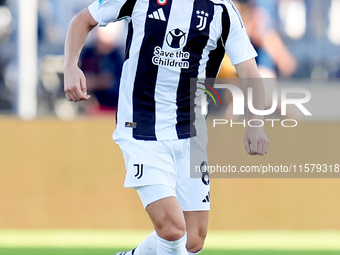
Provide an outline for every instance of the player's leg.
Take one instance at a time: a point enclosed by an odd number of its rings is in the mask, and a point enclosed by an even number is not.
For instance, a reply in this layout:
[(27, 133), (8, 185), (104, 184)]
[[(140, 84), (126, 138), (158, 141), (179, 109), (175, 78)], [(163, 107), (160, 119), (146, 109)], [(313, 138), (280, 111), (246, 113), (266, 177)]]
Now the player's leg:
[[(176, 194), (179, 202), (184, 213), (186, 223), (187, 235), (187, 249), (190, 254), (196, 254), (202, 250), (207, 232), (208, 224), (208, 219), (210, 207), (210, 181), (208, 172), (203, 171), (208, 167), (206, 148), (208, 139), (206, 132), (202, 132), (197, 136), (186, 141), (180, 141), (175, 143), (175, 150), (177, 174), (176, 187)], [(197, 170), (197, 174), (193, 172)], [(177, 143), (180, 146), (176, 146)]]
[[(186, 222), (187, 238), (186, 248), (188, 252), (188, 255), (192, 255), (197, 254), (202, 250), (205, 238), (207, 233), (208, 223), (208, 219), (209, 211), (201, 211), (197, 212), (193, 211), (193, 212), (188, 211), (184, 213), (184, 217)], [(154, 230), (133, 252), (126, 253), (126, 255), (131, 255), (129, 254), (138, 255), (146, 254), (149, 255), (157, 255), (157, 235)], [(155, 204), (151, 207), (156, 207), (159, 206)]]
[[(208, 225), (208, 221), (210, 206), (210, 184), (209, 179), (205, 178), (192, 178), (192, 179), (188, 177), (184, 186), (183, 184), (176, 188), (177, 192), (177, 196), (183, 210), (186, 224), (187, 238), (187, 246), (188, 254), (196, 254), (202, 250), (207, 233)], [(184, 183), (184, 177), (183, 180)]]
[(166, 240), (171, 241), (179, 240), (181, 238), (186, 234), (186, 229), (184, 216), (181, 208), (178, 202), (176, 197), (167, 197), (154, 202), (150, 204), (145, 208), (154, 226), (156, 232), (158, 236)]
[(150, 185), (136, 188), (142, 202), (156, 230), (148, 236), (140, 245), (131, 251), (117, 254), (121, 255), (187, 255), (186, 245), (187, 241), (186, 228), (184, 215), (180, 205), (176, 197), (175, 190), (169, 186), (163, 185)]
[(208, 224), (209, 211), (185, 211), (184, 214), (186, 223), (187, 237), (187, 243), (186, 247), (189, 255), (199, 253), (203, 248), (204, 242), (207, 234)]
[(150, 185), (136, 188), (144, 207), (145, 207), (148, 214), (154, 225), (155, 231), (148, 236), (133, 252), (132, 251), (125, 253), (128, 255), (154, 255), (158, 254), (165, 255), (172, 254), (187, 255), (186, 244), (187, 239), (185, 221), (183, 213), (175, 194), (175, 190), (169, 186), (165, 185)]
[(182, 210), (178, 202), (176, 197), (167, 197), (154, 202), (148, 205), (146, 209), (153, 224), (158, 237), (157, 242), (157, 255), (163, 255), (169, 254), (187, 255), (186, 244), (187, 240), (185, 220)]
[[(189, 166), (188, 158), (190, 149), (188, 141), (167, 142), (152, 142), (120, 139), (119, 144), (122, 150), (125, 160), (127, 171), (125, 182), (125, 187), (135, 187), (155, 227), (156, 233), (152, 233), (135, 250), (121, 254), (136, 255), (141, 255), (145, 254), (150, 255), (156, 254), (165, 255), (171, 254), (182, 255), (187, 255), (186, 246), (187, 238), (185, 221), (182, 209), (177, 199), (177, 186), (185, 187), (186, 183), (178, 183), (178, 169), (183, 169), (182, 164), (174, 162), (174, 157), (178, 158), (185, 161), (186, 176), (190, 177), (188, 170)], [(208, 210), (210, 204), (201, 200), (209, 196), (207, 187), (196, 195), (194, 204), (187, 211), (196, 211), (192, 208), (198, 208), (198, 210)], [(192, 243), (199, 239), (193, 230), (191, 235)], [(199, 179), (195, 179), (193, 185), (200, 183), (205, 186)], [(195, 193), (195, 189), (189, 188), (190, 192)], [(190, 200), (190, 197), (185, 194), (186, 198)], [(169, 151), (174, 152), (169, 155)], [(194, 248), (199, 246), (198, 243)]]
[(184, 216), (176, 197), (176, 177), (175, 164), (171, 153), (172, 149), (172, 143), (165, 141), (146, 141), (120, 138), (117, 142), (121, 148), (125, 161), (127, 172), (125, 180), (125, 187), (134, 187), (138, 193), (144, 207), (148, 213), (155, 227), (156, 235), (152, 234), (133, 251), (125, 253), (127, 255), (176, 255), (187, 255), (186, 246), (186, 237)]

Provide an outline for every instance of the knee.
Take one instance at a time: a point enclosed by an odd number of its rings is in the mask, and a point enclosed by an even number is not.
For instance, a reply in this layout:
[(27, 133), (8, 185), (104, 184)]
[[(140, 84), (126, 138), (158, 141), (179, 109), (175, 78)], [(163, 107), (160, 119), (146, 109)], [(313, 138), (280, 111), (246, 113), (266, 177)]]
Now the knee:
[(174, 241), (178, 240), (184, 236), (186, 232), (186, 228), (184, 223), (181, 222), (165, 221), (160, 224), (156, 225), (155, 226), (156, 231), (158, 235), (158, 236), (166, 240), (170, 241)]
[(198, 233), (193, 233), (195, 234), (189, 233), (188, 232), (188, 237), (187, 244), (186, 249), (187, 247), (188, 252), (195, 253), (196, 253), (202, 250), (203, 248), (207, 232), (205, 231), (201, 231)]
[(146, 209), (153, 223), (155, 229), (159, 237), (168, 241), (175, 241), (181, 239), (185, 235), (186, 231), (186, 227), (185, 220), (182, 209), (179, 204), (176, 197), (170, 197), (162, 199), (148, 205)]
[(187, 245), (186, 247), (188, 252), (195, 253), (196, 253), (202, 250), (204, 245), (204, 239), (198, 239), (194, 240), (190, 240), (190, 243), (188, 239)]

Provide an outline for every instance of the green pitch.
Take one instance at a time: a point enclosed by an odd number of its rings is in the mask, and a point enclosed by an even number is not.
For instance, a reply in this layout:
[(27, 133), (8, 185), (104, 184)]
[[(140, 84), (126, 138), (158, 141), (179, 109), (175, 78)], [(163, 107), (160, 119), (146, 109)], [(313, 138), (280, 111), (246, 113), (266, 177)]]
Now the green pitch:
[[(0, 248), (0, 254), (7, 255), (112, 255), (116, 252), (124, 250), (125, 249), (95, 248)], [(292, 251), (262, 250), (205, 250), (200, 253), (200, 255), (287, 255), (335, 255), (339, 255), (340, 251)]]
[[(129, 231), (113, 230), (0, 230), (0, 255), (113, 255), (115, 252), (128, 250), (136, 246), (147, 236), (150, 231), (141, 231), (133, 230)], [(340, 231), (210, 231), (206, 241), (205, 248), (200, 255), (284, 255), (331, 255), (340, 254)]]

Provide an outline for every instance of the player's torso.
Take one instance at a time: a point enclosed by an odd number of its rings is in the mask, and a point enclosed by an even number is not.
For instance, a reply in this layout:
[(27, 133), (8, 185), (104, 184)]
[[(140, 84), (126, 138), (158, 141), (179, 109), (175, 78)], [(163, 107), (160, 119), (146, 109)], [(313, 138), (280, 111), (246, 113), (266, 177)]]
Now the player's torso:
[(217, 73), (224, 50), (220, 54), (221, 58), (216, 59), (210, 55), (217, 46), (222, 33), (222, 15), (225, 11), (224, 5), (214, 3), (209, 0), (137, 0), (134, 5), (130, 24), (127, 47), (127, 60), (124, 67), (122, 83), (130, 88), (121, 92), (129, 95), (121, 100), (120, 108), (127, 108), (131, 106), (132, 118), (129, 125), (133, 126), (133, 136), (138, 139), (169, 139), (186, 138), (194, 135), (193, 124), (195, 116), (191, 112), (194, 104), (195, 88), (190, 87), (190, 79), (211, 76)]

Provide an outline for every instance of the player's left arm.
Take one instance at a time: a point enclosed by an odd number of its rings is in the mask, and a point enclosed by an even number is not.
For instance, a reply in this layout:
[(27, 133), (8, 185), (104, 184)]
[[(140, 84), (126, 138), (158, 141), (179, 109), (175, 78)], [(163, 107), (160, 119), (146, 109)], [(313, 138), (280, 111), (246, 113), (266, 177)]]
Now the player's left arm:
[[(253, 94), (252, 92), (253, 104), (254, 108), (258, 110), (264, 110), (264, 90), (262, 78), (258, 71), (256, 63), (254, 58), (251, 59), (243, 62), (236, 65), (235, 66), (236, 69), (241, 81), (241, 88), (246, 98), (248, 98), (248, 88), (252, 88)], [(252, 121), (252, 126), (261, 126), (262, 127), (253, 127), (248, 126), (244, 139), (244, 145), (246, 150), (248, 154), (253, 155), (265, 155), (268, 151), (269, 145), (269, 141), (264, 131), (264, 128), (261, 125), (261, 121)], [(248, 115), (248, 120), (263, 120), (263, 116), (257, 115), (249, 111), (247, 102), (246, 104)]]

